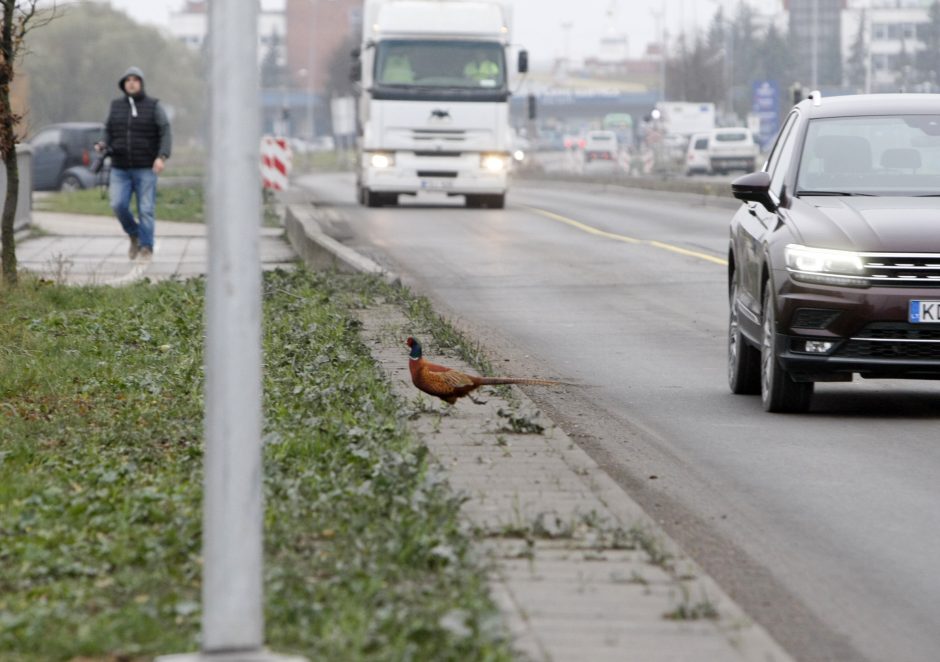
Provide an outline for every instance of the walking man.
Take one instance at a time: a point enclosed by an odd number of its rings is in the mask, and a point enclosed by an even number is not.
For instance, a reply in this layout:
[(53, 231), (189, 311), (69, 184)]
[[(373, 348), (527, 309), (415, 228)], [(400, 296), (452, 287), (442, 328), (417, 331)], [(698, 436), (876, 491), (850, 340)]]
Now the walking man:
[[(98, 149), (106, 149), (111, 156), (111, 165), (109, 186), (111, 207), (130, 239), (129, 257), (133, 260), (139, 255), (143, 259), (151, 259), (154, 245), (156, 188), (158, 175), (162, 172), (171, 153), (172, 141), (170, 123), (164, 110), (158, 99), (145, 95), (143, 71), (136, 67), (130, 67), (118, 83), (123, 94), (112, 101), (106, 124), (105, 141)], [(130, 208), (132, 195), (136, 195), (137, 220)]]

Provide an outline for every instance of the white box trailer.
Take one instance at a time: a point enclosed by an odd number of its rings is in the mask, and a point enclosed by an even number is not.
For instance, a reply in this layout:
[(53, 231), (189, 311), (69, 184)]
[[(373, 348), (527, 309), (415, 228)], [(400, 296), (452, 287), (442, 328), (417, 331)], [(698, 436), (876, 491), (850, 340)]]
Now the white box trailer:
[[(363, 39), (357, 69), (360, 77), (357, 185), (360, 203), (371, 207), (397, 203), (398, 195), (432, 191), (465, 196), (468, 206), (500, 208), (504, 206), (512, 146), (509, 112), (510, 89), (507, 62), (510, 54), (511, 12), (505, 4), (492, 0), (367, 0), (364, 12)], [(527, 53), (520, 52), (517, 69), (523, 74), (527, 68)]]
[(714, 103), (680, 102), (658, 102), (655, 107), (660, 113), (661, 122), (666, 134), (688, 137), (696, 133), (706, 133), (715, 128), (716, 116)]

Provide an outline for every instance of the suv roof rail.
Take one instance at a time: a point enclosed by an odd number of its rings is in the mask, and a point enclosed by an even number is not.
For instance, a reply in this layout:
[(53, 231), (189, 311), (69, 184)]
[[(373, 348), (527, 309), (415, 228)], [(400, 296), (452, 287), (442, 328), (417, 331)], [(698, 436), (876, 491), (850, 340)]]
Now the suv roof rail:
[(811, 100), (814, 106), (821, 106), (822, 100), (822, 94), (820, 90), (814, 90), (806, 97)]

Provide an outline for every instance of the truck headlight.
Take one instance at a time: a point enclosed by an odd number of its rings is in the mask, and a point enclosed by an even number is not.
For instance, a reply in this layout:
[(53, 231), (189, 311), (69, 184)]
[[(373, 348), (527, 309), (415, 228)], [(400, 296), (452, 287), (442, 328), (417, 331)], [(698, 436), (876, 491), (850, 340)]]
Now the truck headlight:
[(387, 153), (382, 153), (378, 152), (371, 155), (370, 160), (372, 167), (382, 169), (390, 167), (394, 165), (394, 155)]
[(870, 284), (865, 278), (864, 266), (860, 255), (856, 252), (814, 248), (791, 244), (785, 247), (786, 267), (792, 278), (799, 281), (833, 285), (857, 287), (866, 287)]
[(506, 169), (506, 159), (503, 155), (497, 154), (483, 154), (481, 157), (481, 167), (491, 173), (499, 173)]

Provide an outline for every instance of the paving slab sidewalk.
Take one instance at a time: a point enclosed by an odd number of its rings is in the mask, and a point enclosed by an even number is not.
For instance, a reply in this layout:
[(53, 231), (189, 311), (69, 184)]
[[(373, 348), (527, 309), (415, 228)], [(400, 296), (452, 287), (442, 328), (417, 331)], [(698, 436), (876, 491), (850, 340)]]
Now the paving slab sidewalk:
[[(386, 305), (362, 312), (362, 335), (402, 401), (421, 404), (411, 425), (446, 473), (453, 487), (467, 496), (463, 513), (480, 535), (480, 548), (496, 562), (490, 585), (495, 599), (505, 616), (517, 649), (524, 658), (556, 662), (730, 660), (781, 662), (791, 659), (763, 628), (753, 623), (723, 591), (691, 561), (611, 478), (561, 430), (544, 418), (522, 391), (513, 386), (510, 401), (487, 391), (484, 406), (461, 401), (453, 407), (419, 393), (410, 382), (405, 338), (411, 334), (409, 323), (397, 307)], [(473, 372), (455, 356), (433, 356), (432, 360)], [(545, 426), (542, 434), (512, 432), (535, 425)]]
[[(33, 226), (39, 233), (17, 243), (17, 256), (20, 267), (54, 281), (73, 284), (123, 285), (146, 278), (154, 281), (169, 278), (186, 278), (207, 273), (207, 225), (200, 223), (157, 221), (154, 254), (151, 260), (128, 260), (128, 240), (116, 219), (110, 217), (33, 211)], [(263, 227), (258, 231), (263, 268), (287, 267), (296, 260), (296, 255), (284, 237), (284, 229)]]

